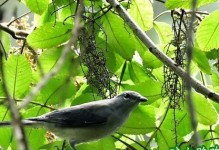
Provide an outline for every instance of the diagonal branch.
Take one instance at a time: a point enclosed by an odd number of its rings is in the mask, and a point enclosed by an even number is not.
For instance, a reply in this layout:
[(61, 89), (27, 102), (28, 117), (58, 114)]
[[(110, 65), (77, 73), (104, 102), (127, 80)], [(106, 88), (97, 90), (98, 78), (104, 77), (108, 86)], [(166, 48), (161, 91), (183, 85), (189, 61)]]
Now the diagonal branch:
[(144, 43), (147, 48), (148, 46), (149, 51), (153, 54), (161, 61), (171, 69), (177, 74), (185, 81), (189, 81), (191, 85), (197, 92), (202, 94), (208, 98), (216, 102), (217, 103), (219, 103), (219, 94), (209, 89), (203, 85), (197, 80), (188, 75), (187, 72), (186, 72), (180, 67), (170, 58), (161, 51), (155, 44), (147, 35), (139, 26), (130, 16), (121, 4), (116, 0), (107, 0), (108, 3), (116, 10), (119, 15), (133, 31), (136, 36)]
[(0, 30), (2, 30), (10, 34), (14, 39), (18, 39), (25, 40), (26, 38), (30, 33), (26, 31), (15, 29), (17, 28), (9, 27), (7, 23), (0, 23)]

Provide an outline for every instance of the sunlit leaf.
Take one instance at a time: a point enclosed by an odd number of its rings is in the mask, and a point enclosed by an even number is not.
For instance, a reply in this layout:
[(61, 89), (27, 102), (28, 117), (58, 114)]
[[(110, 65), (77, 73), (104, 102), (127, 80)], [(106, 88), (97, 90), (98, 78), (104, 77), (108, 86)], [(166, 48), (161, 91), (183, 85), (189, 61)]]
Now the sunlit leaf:
[(115, 51), (125, 59), (127, 60), (131, 60), (135, 50), (135, 41), (132, 34), (128, 33), (131, 32), (133, 32), (124, 24), (123, 20), (116, 15), (111, 13), (107, 13), (106, 15), (102, 17), (103, 19), (103, 26), (105, 31), (107, 35), (107, 41), (112, 50), (114, 50)]
[(138, 106), (132, 113), (129, 118), (127, 122), (121, 127), (119, 131), (122, 133), (127, 134), (144, 134), (148, 133), (152, 131), (156, 128), (155, 119), (155, 111), (156, 111), (154, 107), (150, 106)]
[[(218, 119), (218, 115), (214, 107), (209, 101), (208, 99), (207, 99), (203, 96), (199, 94), (195, 93), (193, 95), (193, 102), (195, 107), (195, 111), (197, 115), (198, 122), (203, 124), (206, 125), (212, 125), (216, 123)], [(209, 111), (204, 111), (207, 110)]]
[(48, 6), (49, 0), (25, 0), (26, 5), (28, 6), (30, 10), (36, 13), (41, 15), (47, 8)]
[(204, 52), (203, 53), (200, 49), (194, 48), (193, 51), (193, 57), (192, 59), (197, 65), (201, 70), (207, 74), (211, 74), (211, 68), (209, 64), (208, 60)]
[[(165, 5), (168, 9), (182, 8), (186, 9), (190, 9), (192, 8), (192, 4), (193, 0), (166, 0)], [(215, 0), (197, 0), (197, 7), (200, 7), (207, 4), (212, 3), (217, 1)]]
[(5, 77), (6, 83), (9, 91), (12, 97), (13, 96), (15, 98), (21, 98), (24, 96), (28, 89), (29, 89), (32, 77), (32, 71), (30, 65), (24, 55), (11, 55), (6, 62), (4, 67)]
[(216, 11), (212, 13), (208, 16), (206, 16), (198, 27), (196, 35), (197, 42), (199, 46), (202, 51), (209, 51), (213, 49), (218, 49), (219, 47), (219, 28), (218, 23), (219, 25), (219, 20), (218, 20), (214, 18), (219, 18), (219, 10)]
[(128, 11), (131, 16), (138, 24), (144, 31), (149, 30), (153, 25), (153, 9), (150, 1), (148, 0), (135, 0), (131, 1), (132, 5), (131, 3), (130, 8)]
[(72, 25), (68, 24), (65, 24), (65, 25), (61, 22), (56, 22), (55, 26), (54, 23), (48, 23), (42, 26), (41, 26), (35, 30), (27, 37), (27, 41), (29, 45), (35, 48), (48, 48), (56, 46), (65, 42), (70, 38)]

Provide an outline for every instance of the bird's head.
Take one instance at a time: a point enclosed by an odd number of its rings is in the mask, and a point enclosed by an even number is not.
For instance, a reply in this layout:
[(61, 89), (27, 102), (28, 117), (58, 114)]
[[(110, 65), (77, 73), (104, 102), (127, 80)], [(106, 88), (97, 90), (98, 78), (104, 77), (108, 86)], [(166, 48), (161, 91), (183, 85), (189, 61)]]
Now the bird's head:
[(122, 99), (120, 100), (125, 101), (131, 103), (135, 103), (146, 102), (147, 100), (148, 99), (144, 97), (138, 93), (133, 91), (126, 91), (122, 93), (117, 96), (117, 98)]

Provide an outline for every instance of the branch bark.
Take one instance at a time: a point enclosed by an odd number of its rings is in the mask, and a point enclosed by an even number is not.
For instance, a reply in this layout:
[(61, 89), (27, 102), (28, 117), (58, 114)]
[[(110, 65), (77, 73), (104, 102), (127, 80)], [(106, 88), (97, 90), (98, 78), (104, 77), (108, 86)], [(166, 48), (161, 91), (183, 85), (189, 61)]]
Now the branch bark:
[(0, 30), (2, 30), (10, 34), (14, 39), (18, 39), (25, 40), (26, 38), (30, 33), (26, 31), (15, 29), (17, 28), (9, 27), (7, 23), (0, 23)]
[(217, 103), (219, 103), (219, 94), (209, 89), (203, 85), (197, 80), (188, 75), (188, 73), (186, 72), (180, 67), (170, 58), (159, 49), (155, 44), (147, 35), (139, 26), (130, 16), (121, 4), (116, 0), (107, 0), (108, 3), (116, 10), (119, 15), (126, 23), (132, 30), (137, 37), (144, 43), (147, 48), (148, 46), (149, 51), (153, 54), (161, 61), (171, 69), (183, 79), (184, 81), (189, 82), (190, 82), (191, 86), (198, 92)]

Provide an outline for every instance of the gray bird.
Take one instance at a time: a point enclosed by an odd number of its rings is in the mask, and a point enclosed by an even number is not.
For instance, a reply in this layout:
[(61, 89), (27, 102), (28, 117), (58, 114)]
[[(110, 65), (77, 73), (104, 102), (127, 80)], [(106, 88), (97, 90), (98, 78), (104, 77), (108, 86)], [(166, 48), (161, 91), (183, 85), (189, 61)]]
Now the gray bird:
[[(141, 102), (145, 102), (148, 100), (142, 96), (138, 93), (133, 91), (127, 91), (111, 99), (108, 99), (90, 102), (79, 105), (74, 106), (67, 108), (56, 110), (46, 114), (36, 117), (26, 119), (21, 121), (25, 125), (44, 127), (47, 130), (52, 132), (59, 137), (69, 140), (70, 145), (75, 149), (75, 145), (78, 144), (95, 140), (97, 140), (110, 135), (118, 129), (125, 122), (132, 111)], [(0, 122), (0, 127), (3, 126), (10, 125), (10, 122), (6, 121), (7, 122)]]

